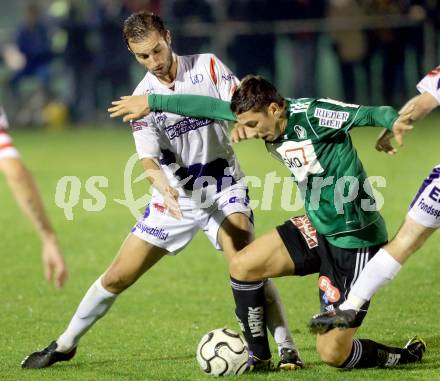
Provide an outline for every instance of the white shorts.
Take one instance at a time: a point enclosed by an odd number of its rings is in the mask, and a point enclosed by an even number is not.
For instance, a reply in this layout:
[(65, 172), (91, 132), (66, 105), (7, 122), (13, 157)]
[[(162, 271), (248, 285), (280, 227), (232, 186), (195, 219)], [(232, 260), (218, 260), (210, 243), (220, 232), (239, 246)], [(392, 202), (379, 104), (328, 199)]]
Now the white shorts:
[(440, 228), (440, 164), (439, 166), (434, 167), (429, 176), (424, 181), (409, 208), (408, 215), (417, 223), (426, 227), (433, 228)]
[(0, 128), (0, 159), (9, 158), (16, 158), (20, 157), (19, 153), (13, 144), (12, 138), (10, 136), (6, 130)]
[(144, 215), (133, 228), (131, 232), (139, 238), (152, 244), (158, 247), (164, 248), (172, 254), (176, 254), (183, 249), (193, 238), (199, 229), (203, 230), (216, 249), (221, 250), (220, 246), (217, 239), (217, 235), (220, 227), (226, 217), (234, 213), (244, 213), (253, 223), (253, 215), (252, 210), (249, 206), (248, 188), (241, 182), (239, 182), (222, 191), (214, 196), (214, 202), (208, 208), (200, 208), (191, 198), (185, 197), (179, 198), (179, 203), (183, 216), (181, 220), (178, 220), (168, 214), (164, 206), (162, 197), (156, 192), (155, 192), (146, 208)]

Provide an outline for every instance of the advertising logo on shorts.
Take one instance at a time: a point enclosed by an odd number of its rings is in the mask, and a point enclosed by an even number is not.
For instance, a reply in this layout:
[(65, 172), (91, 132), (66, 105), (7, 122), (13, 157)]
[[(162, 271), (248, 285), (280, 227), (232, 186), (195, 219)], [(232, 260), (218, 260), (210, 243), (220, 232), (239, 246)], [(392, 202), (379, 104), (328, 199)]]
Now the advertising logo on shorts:
[(340, 300), (340, 293), (339, 289), (332, 285), (331, 280), (326, 276), (321, 276), (318, 281), (318, 284), (319, 288), (323, 293), (322, 297), (324, 301), (326, 304), (333, 303), (334, 303)]
[(311, 223), (308, 217), (304, 215), (305, 216), (299, 216), (291, 218), (292, 223), (295, 225), (302, 235), (307, 244), (310, 249), (314, 248), (318, 246), (318, 241), (317, 234), (316, 230)]

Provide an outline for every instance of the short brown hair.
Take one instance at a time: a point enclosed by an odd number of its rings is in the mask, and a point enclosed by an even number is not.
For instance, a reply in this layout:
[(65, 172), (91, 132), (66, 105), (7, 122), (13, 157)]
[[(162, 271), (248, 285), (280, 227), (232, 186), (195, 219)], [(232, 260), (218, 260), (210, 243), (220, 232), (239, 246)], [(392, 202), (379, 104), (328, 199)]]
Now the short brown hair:
[(124, 21), (123, 34), (126, 45), (128, 46), (129, 40), (134, 40), (132, 41), (138, 42), (144, 39), (150, 33), (156, 31), (160, 33), (164, 38), (167, 31), (164, 24), (163, 20), (156, 14), (144, 11), (140, 11), (142, 12), (133, 13)]
[(244, 77), (239, 86), (235, 91), (232, 97), (231, 104), (231, 109), (236, 115), (251, 110), (258, 112), (269, 106), (272, 103), (276, 103), (281, 106), (283, 106), (285, 102), (284, 98), (279, 93), (275, 86), (260, 76), (249, 75)]

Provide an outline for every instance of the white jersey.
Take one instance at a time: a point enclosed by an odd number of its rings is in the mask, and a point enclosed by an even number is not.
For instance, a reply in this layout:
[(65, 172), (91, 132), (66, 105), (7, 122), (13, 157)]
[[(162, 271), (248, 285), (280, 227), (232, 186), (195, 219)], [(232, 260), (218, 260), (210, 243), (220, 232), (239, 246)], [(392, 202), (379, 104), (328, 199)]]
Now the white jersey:
[(429, 228), (440, 228), (440, 164), (439, 166), (434, 167), (429, 176), (425, 179), (409, 208), (408, 214), (413, 220), (419, 224)]
[[(411, 218), (419, 224), (429, 228), (440, 228), (440, 164), (433, 168), (433, 169), (428, 177), (424, 181), (417, 194), (411, 204), (408, 213)], [(435, 98), (440, 105), (440, 66), (439, 66), (427, 74), (417, 85), (417, 90), (421, 93), (427, 92)]]
[(427, 74), (417, 85), (417, 90), (421, 93), (427, 92), (433, 96), (437, 101), (440, 105), (440, 66), (439, 66)]
[(0, 159), (7, 158), (15, 158), (19, 157), (19, 154), (15, 147), (14, 148), (13, 142), (8, 132), (9, 126), (7, 117), (5, 112), (2, 106), (0, 104)]
[[(166, 112), (153, 112), (146, 117), (132, 123), (133, 134), (139, 159), (148, 158), (157, 158), (171, 185), (177, 188), (182, 196), (191, 196), (193, 190), (208, 186), (217, 193), (236, 182), (243, 176), (229, 139), (226, 122), (216, 120), (191, 118)], [(177, 72), (175, 81), (171, 89), (163, 84), (151, 73), (147, 73), (134, 91), (133, 95), (141, 95), (153, 93), (169, 95), (174, 94), (187, 94), (209, 96), (230, 101), (232, 94), (239, 82), (227, 67), (212, 54), (197, 54), (199, 55), (177, 56)]]

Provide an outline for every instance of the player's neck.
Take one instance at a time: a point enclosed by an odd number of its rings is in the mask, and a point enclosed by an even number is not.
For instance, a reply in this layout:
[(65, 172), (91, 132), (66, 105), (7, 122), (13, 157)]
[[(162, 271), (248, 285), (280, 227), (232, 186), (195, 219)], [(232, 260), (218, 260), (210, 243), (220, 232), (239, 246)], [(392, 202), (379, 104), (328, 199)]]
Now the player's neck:
[(158, 80), (165, 85), (171, 88), (174, 84), (177, 74), (177, 57), (173, 52), (172, 55), (172, 63), (169, 72), (164, 76), (160, 78), (158, 76)]

